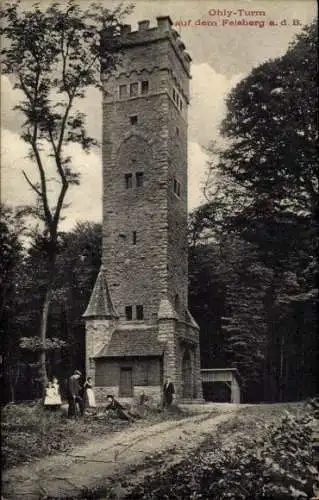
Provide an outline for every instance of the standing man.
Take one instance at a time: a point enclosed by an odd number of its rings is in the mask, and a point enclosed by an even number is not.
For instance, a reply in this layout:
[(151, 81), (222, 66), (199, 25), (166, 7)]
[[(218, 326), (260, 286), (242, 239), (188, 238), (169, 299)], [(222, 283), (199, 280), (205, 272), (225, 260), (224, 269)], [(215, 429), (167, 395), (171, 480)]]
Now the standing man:
[(68, 401), (69, 405), (68, 410), (68, 418), (76, 416), (76, 404), (79, 404), (81, 416), (83, 416), (84, 410), (84, 405), (82, 397), (80, 395), (81, 387), (79, 381), (81, 375), (81, 371), (75, 370), (73, 375), (69, 378), (68, 385)]
[(175, 394), (175, 390), (174, 386), (169, 377), (167, 377), (166, 381), (163, 387), (163, 407), (164, 409), (169, 407), (172, 403), (173, 399), (173, 395)]

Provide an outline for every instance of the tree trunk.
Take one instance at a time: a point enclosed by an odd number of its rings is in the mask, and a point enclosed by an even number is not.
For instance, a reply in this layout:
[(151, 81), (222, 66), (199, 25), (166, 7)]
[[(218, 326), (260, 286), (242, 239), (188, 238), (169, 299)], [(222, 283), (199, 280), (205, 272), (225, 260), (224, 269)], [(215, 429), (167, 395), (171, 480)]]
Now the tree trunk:
[(285, 345), (283, 333), (282, 336), (280, 343), (280, 364), (279, 383), (279, 401), (283, 403), (284, 389), (284, 343)]
[(48, 381), (47, 372), (46, 362), (47, 358), (46, 353), (46, 343), (48, 327), (48, 323), (50, 306), (53, 292), (53, 285), (55, 270), (56, 247), (54, 243), (50, 249), (48, 253), (48, 278), (46, 290), (42, 307), (40, 330), (41, 349), (40, 354), (40, 374), (42, 389), (43, 397), (45, 394), (45, 389)]
[(16, 367), (16, 372), (13, 367), (8, 371), (9, 384), (10, 392), (10, 402), (13, 403), (15, 402), (15, 389), (19, 378), (20, 372), (20, 367), (18, 364)]
[[(268, 355), (269, 349), (269, 338), (266, 339), (265, 347), (265, 351), (263, 365), (263, 401), (267, 403), (270, 398), (270, 368), (269, 353)], [(269, 337), (269, 332), (267, 332), (267, 336)]]
[(51, 284), (50, 282), (48, 288), (46, 292), (42, 309), (41, 319), (40, 334), (41, 343), (40, 360), (40, 369), (41, 381), (43, 389), (43, 393), (46, 386), (48, 378), (47, 379), (46, 358), (46, 343), (48, 324), (49, 311), (52, 295)]
[(15, 385), (12, 380), (10, 376), (9, 378), (10, 394), (10, 402), (13, 403), (15, 402)]

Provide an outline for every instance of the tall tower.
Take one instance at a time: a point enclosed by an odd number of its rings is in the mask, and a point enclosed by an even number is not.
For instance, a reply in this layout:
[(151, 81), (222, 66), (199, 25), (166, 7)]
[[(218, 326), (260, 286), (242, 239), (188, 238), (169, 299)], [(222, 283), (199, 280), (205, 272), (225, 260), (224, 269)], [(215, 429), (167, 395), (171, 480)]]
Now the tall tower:
[(188, 291), (187, 218), (187, 109), (189, 101), (190, 58), (169, 17), (157, 17), (157, 27), (149, 28), (149, 21), (138, 22), (138, 31), (132, 32), (129, 25), (124, 26), (116, 47), (119, 52), (120, 64), (115, 72), (102, 74), (104, 91), (103, 104), (103, 239), (102, 266), (86, 313), (86, 365), (88, 374), (95, 377), (96, 392), (100, 397), (111, 392), (118, 396), (127, 397), (138, 395), (142, 391), (159, 398), (163, 381), (168, 375), (174, 383), (178, 398), (201, 398), (199, 348), (199, 328), (188, 311), (187, 300)]

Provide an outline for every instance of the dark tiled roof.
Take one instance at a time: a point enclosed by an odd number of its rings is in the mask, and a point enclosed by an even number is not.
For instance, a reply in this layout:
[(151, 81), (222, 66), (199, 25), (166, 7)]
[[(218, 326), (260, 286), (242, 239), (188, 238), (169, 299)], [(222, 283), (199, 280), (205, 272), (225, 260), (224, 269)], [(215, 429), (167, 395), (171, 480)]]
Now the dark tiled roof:
[(113, 305), (112, 301), (108, 287), (104, 268), (102, 265), (94, 286), (88, 306), (82, 317), (96, 317), (113, 318), (117, 318), (118, 316)]
[(109, 344), (103, 347), (101, 351), (94, 358), (125, 357), (150, 356), (161, 356), (163, 353), (163, 346), (157, 339), (157, 327), (127, 328), (116, 329), (113, 333)]

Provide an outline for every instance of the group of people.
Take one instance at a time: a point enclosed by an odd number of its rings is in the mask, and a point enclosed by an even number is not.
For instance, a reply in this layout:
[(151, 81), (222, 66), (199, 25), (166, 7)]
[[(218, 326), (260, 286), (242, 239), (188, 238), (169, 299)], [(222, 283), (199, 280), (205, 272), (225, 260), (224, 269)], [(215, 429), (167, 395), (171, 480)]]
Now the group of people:
[[(82, 388), (80, 382), (82, 374), (79, 370), (75, 370), (68, 381), (67, 393), (68, 405), (68, 417), (82, 416), (85, 410), (96, 408), (95, 396), (91, 377), (87, 378)], [(62, 402), (58, 380), (55, 376), (52, 381), (49, 381), (45, 391), (44, 406), (47, 408), (54, 410), (61, 407)], [(172, 403), (175, 392), (174, 385), (168, 377), (163, 387), (163, 409), (168, 408)], [(107, 408), (115, 410), (120, 414), (121, 418), (130, 419), (131, 415), (127, 413), (123, 406), (112, 395), (107, 396), (108, 406)], [(143, 392), (140, 399), (140, 405), (144, 406), (145, 401), (148, 399)]]
[(79, 415), (77, 414), (83, 415), (85, 410), (92, 408), (96, 408), (95, 396), (93, 389), (92, 378), (90, 377), (87, 378), (82, 388), (80, 384), (81, 372), (76, 369), (73, 375), (69, 378), (68, 385), (68, 416), (69, 418)]
[[(83, 386), (80, 385), (81, 371), (75, 370), (72, 376), (69, 378), (67, 386), (68, 412), (68, 417), (73, 417), (79, 415), (83, 415), (85, 410), (92, 408), (96, 408), (95, 396), (94, 394), (91, 376), (87, 378)], [(61, 407), (62, 401), (59, 384), (57, 379), (55, 376), (52, 381), (49, 381), (45, 391), (44, 407), (48, 409), (55, 410)]]

